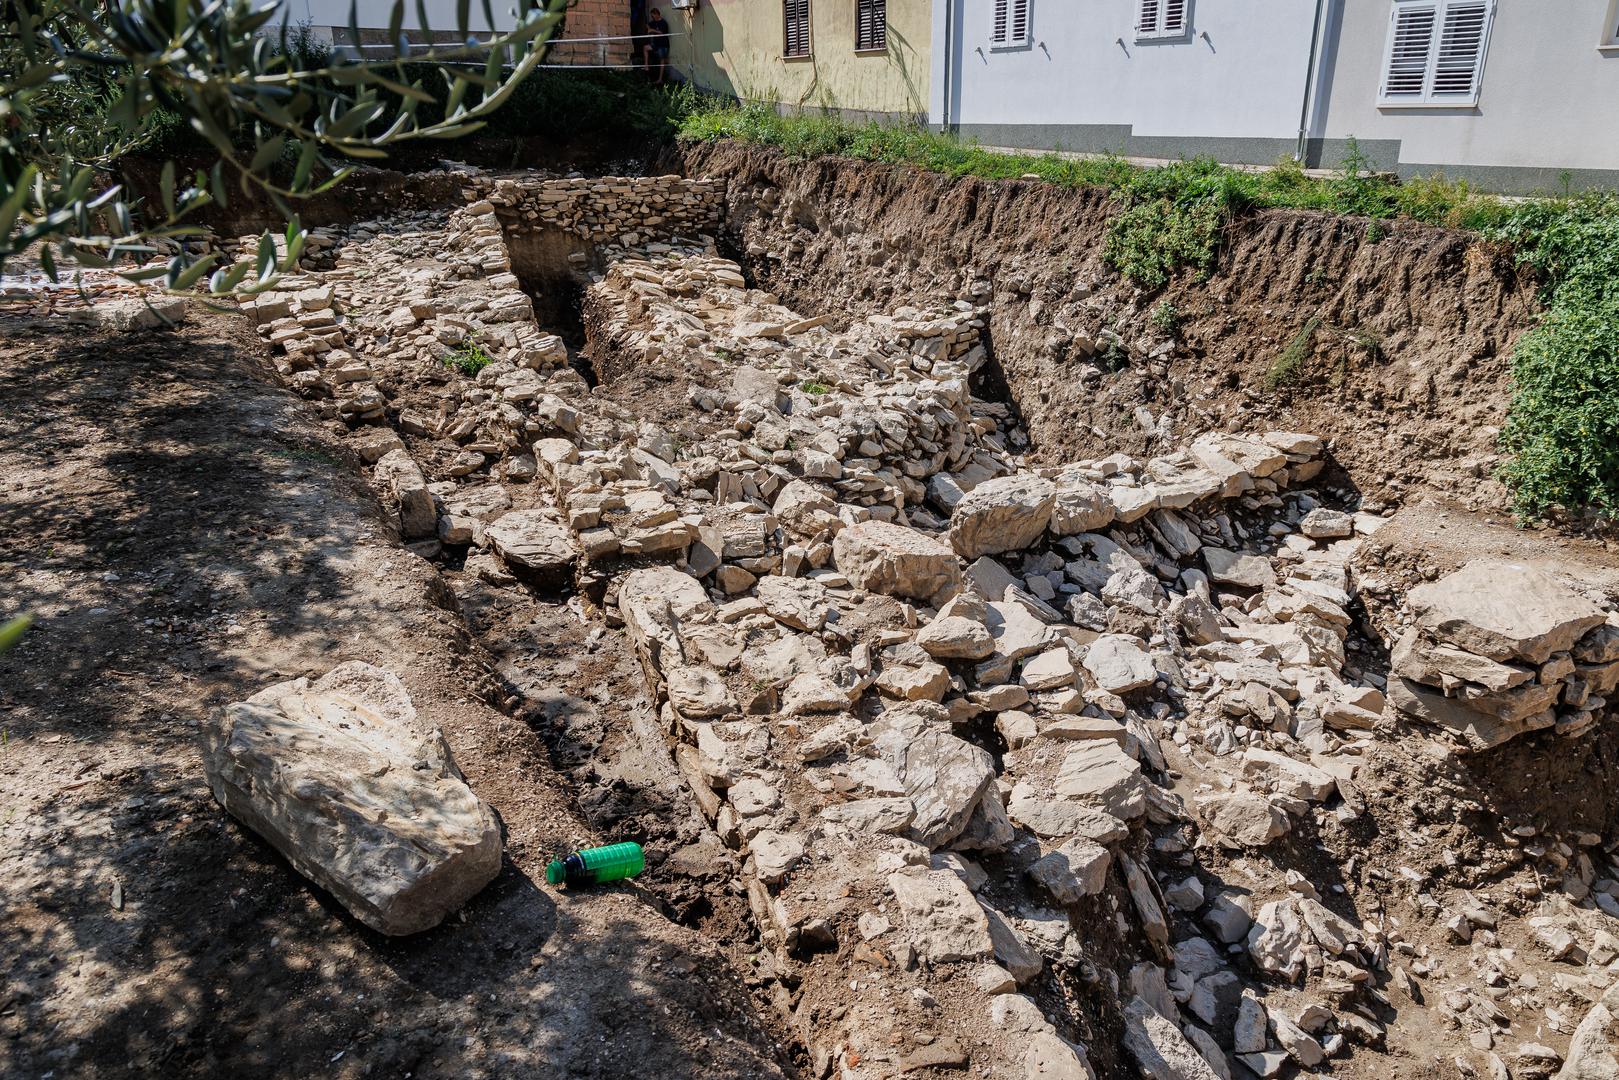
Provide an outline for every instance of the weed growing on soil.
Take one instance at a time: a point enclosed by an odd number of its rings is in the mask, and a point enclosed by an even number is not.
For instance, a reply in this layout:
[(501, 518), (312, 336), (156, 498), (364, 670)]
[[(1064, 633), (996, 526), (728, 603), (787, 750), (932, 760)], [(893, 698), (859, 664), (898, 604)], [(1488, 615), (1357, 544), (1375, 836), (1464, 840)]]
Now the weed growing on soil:
[(1151, 311), (1149, 315), (1150, 324), (1164, 334), (1174, 334), (1181, 324), (1182, 316), (1176, 305), (1172, 302), (1166, 299), (1159, 302)]
[(1265, 390), (1272, 391), (1295, 384), (1302, 379), (1314, 337), (1322, 322), (1320, 316), (1311, 316), (1268, 369), (1264, 378)]
[(807, 380), (801, 384), (801, 389), (806, 393), (812, 396), (819, 396), (830, 392), (831, 386), (817, 381)]
[(445, 365), (469, 377), (474, 377), (485, 367), (493, 362), (493, 358), (486, 352), (474, 336), (469, 336), (462, 345), (444, 358)]

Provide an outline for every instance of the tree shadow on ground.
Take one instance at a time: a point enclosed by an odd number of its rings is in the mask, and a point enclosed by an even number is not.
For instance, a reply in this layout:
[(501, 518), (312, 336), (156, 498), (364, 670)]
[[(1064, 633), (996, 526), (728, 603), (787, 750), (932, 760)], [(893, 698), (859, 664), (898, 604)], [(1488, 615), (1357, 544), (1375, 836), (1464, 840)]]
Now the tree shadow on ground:
[[(392, 535), (336, 439), (312, 421), (303, 403), (272, 386), (252, 330), (212, 318), (199, 327), (118, 335), (58, 330), (0, 335), (0, 477), (0, 614), (28, 610), (39, 620), (0, 669), (0, 1027), (0, 1075), (119, 1076), (762, 1076), (778, 1074), (753, 1005), (721, 960), (694, 954), (626, 894), (558, 900), (509, 860), (495, 882), (439, 928), (405, 940), (367, 930), (216, 805), (192, 749), (198, 720), (278, 678), (323, 672), (359, 643), (396, 644), (403, 664), (425, 634), (445, 646), (460, 621), (422, 599), (437, 578), (404, 551), (385, 551)], [(438, 694), (440, 714), (477, 682), (471, 676)], [(375, 549), (398, 561), (384, 577)]]

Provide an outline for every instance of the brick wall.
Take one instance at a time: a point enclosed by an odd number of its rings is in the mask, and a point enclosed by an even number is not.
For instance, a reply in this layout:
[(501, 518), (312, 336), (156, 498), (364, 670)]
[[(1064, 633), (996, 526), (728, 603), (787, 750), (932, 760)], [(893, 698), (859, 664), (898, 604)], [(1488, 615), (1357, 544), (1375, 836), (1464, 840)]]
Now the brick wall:
[[(630, 0), (576, 0), (568, 10), (566, 18), (566, 33), (564, 38), (623, 37), (630, 34)], [(629, 41), (568, 44), (560, 43), (553, 46), (548, 63), (563, 64), (625, 64), (630, 62), (631, 48)]]

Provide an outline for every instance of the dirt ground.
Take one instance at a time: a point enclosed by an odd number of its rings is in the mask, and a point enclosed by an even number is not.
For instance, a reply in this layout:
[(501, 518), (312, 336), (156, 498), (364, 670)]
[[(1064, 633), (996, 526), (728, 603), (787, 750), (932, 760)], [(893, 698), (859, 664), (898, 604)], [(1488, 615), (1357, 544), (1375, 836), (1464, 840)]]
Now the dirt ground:
[[(195, 315), (187, 328), (112, 336), (81, 329), (0, 322), (0, 616), (26, 609), (38, 623), (0, 663), (0, 1010), (0, 1075), (40, 1077), (200, 1076), (777, 1076), (792, 1063), (729, 955), (671, 915), (716, 929), (738, 916), (706, 887), (705, 842), (688, 806), (669, 797), (678, 778), (648, 723), (633, 660), (614, 636), (593, 636), (565, 599), (488, 595), (400, 549), (336, 440), (275, 385), (251, 330), (234, 316)], [(507, 861), (498, 880), (444, 927), (404, 941), (371, 933), (220, 811), (203, 780), (193, 734), (207, 712), (279, 679), (318, 674), (345, 660), (368, 660), (398, 673), (424, 715), (442, 726), (471, 785), (501, 813)], [(646, 839), (654, 867), (641, 884), (570, 896), (543, 885), (543, 863), (560, 849), (607, 837)], [(568, 741), (609, 746), (605, 766), (566, 756)], [(594, 701), (562, 694), (557, 679), (596, 687)], [(474, 629), (501, 647), (493, 656), (469, 632), (459, 591)]]

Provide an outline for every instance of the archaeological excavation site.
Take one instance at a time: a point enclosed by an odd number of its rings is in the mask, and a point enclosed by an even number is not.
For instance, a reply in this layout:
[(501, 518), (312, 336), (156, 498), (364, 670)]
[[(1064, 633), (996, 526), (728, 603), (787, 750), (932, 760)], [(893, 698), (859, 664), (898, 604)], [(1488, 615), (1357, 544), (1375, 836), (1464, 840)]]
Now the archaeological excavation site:
[[(1103, 259), (1111, 197), (1030, 177), (992, 180), (719, 140), (671, 142), (613, 164), (437, 162), (364, 170), (304, 207), (305, 250), (273, 288), (223, 304), (102, 276), (85, 292), (11, 289), (0, 307), (0, 616), (27, 612), (34, 625), (0, 661), (0, 1073), (8, 1077), (706, 1077), (1243, 1080), (1298, 1077), (1612, 1080), (1619, 1056), (1619, 558), (1599, 523), (1517, 520), (1499, 469), (1515, 342), (1542, 317), (1541, 282), (1503, 247), (1457, 229), (1276, 208), (1231, 220), (1210, 268), (1146, 290)], [(240, 200), (210, 219), (220, 252), (248, 250), (272, 217)], [(590, 880), (592, 850), (633, 842), (642, 860), (618, 881)]]

